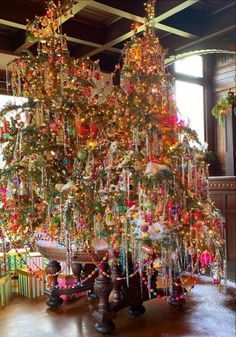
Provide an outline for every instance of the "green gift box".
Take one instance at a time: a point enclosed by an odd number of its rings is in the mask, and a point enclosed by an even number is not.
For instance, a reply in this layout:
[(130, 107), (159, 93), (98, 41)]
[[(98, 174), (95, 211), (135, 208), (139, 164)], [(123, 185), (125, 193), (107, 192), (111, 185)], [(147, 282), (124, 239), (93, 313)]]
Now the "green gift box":
[(27, 251), (24, 251), (20, 252), (11, 252), (7, 253), (7, 262), (8, 270), (11, 272), (22, 268), (26, 265), (28, 253)]
[(11, 276), (9, 273), (8, 275), (0, 277), (0, 307), (4, 307), (5, 306), (9, 303), (12, 296), (11, 281)]
[(19, 294), (24, 296), (28, 298), (35, 298), (44, 295), (45, 285), (45, 275), (41, 272), (43, 271), (36, 271), (32, 272), (22, 269), (18, 269), (18, 290)]

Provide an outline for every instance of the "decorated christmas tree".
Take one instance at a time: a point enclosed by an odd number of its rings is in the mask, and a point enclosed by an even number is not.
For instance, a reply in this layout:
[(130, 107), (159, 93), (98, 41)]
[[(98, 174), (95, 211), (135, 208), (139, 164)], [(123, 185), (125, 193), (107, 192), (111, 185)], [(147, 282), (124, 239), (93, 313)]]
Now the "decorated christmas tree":
[[(76, 182), (81, 172), (86, 170), (86, 164), (87, 152), (83, 151), (84, 147), (93, 148), (93, 142), (98, 132), (98, 128), (90, 118), (90, 113), (102, 109), (101, 94), (103, 90), (109, 83), (102, 84), (103, 80), (97, 63), (86, 60), (75, 60), (70, 57), (67, 48), (66, 37), (62, 35), (59, 20), (63, 9), (68, 11), (69, 7), (63, 8), (56, 6), (54, 2), (50, 0), (45, 16), (41, 17), (36, 17), (34, 21), (29, 23), (27, 29), (27, 40), (38, 42), (37, 55), (33, 56), (24, 55), (12, 63), (11, 76), (8, 84), (11, 88), (14, 96), (24, 96), (29, 100), (21, 106), (8, 105), (2, 110), (0, 120), (1, 141), (5, 165), (1, 172), (1, 226), (5, 239), (11, 242), (11, 246), (27, 244), (31, 242), (36, 227), (42, 229), (49, 237), (59, 239), (60, 235), (64, 236), (63, 217), (63, 211), (67, 204), (63, 197), (64, 191), (75, 191), (81, 187)], [(83, 205), (87, 212), (88, 205), (85, 201), (84, 195), (80, 194), (79, 205)], [(85, 197), (90, 198), (88, 190)]]
[(96, 84), (102, 77), (96, 63), (82, 60), (74, 60), (69, 57), (65, 38), (61, 33), (57, 19), (62, 12), (51, 2), (46, 15), (29, 24), (29, 36), (39, 40), (37, 57), (23, 57), (14, 63), (11, 81), (13, 94), (28, 96), (29, 101), (20, 108), (14, 118), (7, 120), (7, 112), (19, 108), (10, 106), (1, 113), (1, 140), (6, 144), (4, 148), (5, 168), (1, 171), (2, 230), (14, 243), (32, 240), (33, 232), (37, 238), (67, 246), (68, 262), (75, 250), (93, 251), (95, 243), (102, 244), (109, 253), (108, 258), (110, 264), (119, 264), (128, 283), (131, 276), (137, 273), (146, 275), (148, 288), (151, 293), (150, 274), (156, 274), (165, 288), (172, 287), (173, 278), (185, 270), (194, 272), (214, 262), (218, 268), (222, 263), (223, 231), (223, 221), (218, 211), (209, 199), (207, 182), (208, 170), (204, 152), (200, 148), (196, 133), (186, 126), (178, 116), (172, 93), (172, 82), (164, 67), (165, 54), (154, 33), (153, 24), (154, 13), (152, 4), (147, 5), (146, 28), (142, 37), (137, 34), (125, 45), (122, 63), (115, 68), (120, 74), (120, 84), (107, 96), (96, 89)]
[(201, 269), (204, 273), (204, 268), (214, 262), (218, 267), (222, 264), (223, 246), (223, 222), (218, 210), (213, 205), (208, 194), (208, 165), (205, 160), (206, 153), (202, 150), (196, 133), (187, 126), (178, 116), (172, 93), (172, 82), (164, 67), (165, 53), (160, 45), (153, 28), (154, 10), (153, 5), (149, 3), (146, 7), (147, 14), (146, 29), (142, 37), (137, 34), (125, 45), (122, 64), (115, 67), (120, 74), (120, 86), (111, 94), (110, 102), (114, 102), (114, 112), (108, 124), (109, 132), (106, 138), (106, 144), (110, 144), (103, 158), (103, 165), (97, 165), (93, 181), (99, 188), (96, 193), (95, 202), (97, 209), (91, 220), (96, 233), (107, 240), (109, 251), (119, 250), (124, 275), (129, 279), (129, 256), (131, 255), (134, 263), (138, 264), (140, 274), (143, 270), (154, 269), (159, 270), (164, 279), (164, 283), (171, 285), (172, 276), (186, 270), (195, 271)]

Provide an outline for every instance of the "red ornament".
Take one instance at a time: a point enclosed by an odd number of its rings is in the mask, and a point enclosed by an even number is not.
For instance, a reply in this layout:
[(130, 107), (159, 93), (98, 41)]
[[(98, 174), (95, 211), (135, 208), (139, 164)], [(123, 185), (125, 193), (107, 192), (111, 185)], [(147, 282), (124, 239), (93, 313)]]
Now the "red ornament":
[(143, 232), (147, 232), (149, 230), (149, 226), (146, 224), (144, 224), (140, 226), (140, 230)]
[(194, 211), (193, 215), (196, 220), (200, 219), (202, 215), (203, 214), (199, 211)]
[(138, 203), (134, 200), (129, 201), (125, 202), (125, 205), (129, 208), (136, 205)]
[(99, 128), (97, 128), (93, 122), (90, 124), (90, 134), (92, 137), (96, 136), (97, 132), (98, 134)]
[(88, 129), (86, 127), (82, 126), (81, 127), (80, 131), (81, 135), (86, 135), (88, 133)]

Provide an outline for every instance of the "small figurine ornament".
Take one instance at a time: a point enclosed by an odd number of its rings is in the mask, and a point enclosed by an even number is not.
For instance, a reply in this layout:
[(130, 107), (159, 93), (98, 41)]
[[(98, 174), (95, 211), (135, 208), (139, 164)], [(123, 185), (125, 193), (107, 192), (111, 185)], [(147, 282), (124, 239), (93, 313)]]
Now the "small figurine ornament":
[(220, 263), (218, 262), (214, 262), (213, 264), (212, 273), (213, 281), (214, 285), (219, 285), (221, 281), (221, 272)]

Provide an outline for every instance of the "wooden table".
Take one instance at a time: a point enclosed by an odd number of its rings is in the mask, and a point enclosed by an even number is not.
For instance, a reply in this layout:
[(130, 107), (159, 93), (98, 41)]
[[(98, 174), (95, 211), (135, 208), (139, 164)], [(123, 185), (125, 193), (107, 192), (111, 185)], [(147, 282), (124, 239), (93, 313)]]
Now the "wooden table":
[[(139, 273), (134, 274), (129, 280), (129, 285), (127, 285), (126, 279), (121, 277), (121, 272), (118, 264), (113, 264), (112, 268), (109, 267), (108, 262), (103, 260), (107, 253), (106, 249), (95, 246), (94, 252), (75, 252), (72, 261), (72, 271), (76, 281), (79, 285), (71, 289), (58, 289), (57, 275), (61, 269), (59, 262), (66, 261), (66, 249), (53, 246), (39, 241), (37, 245), (40, 253), (50, 260), (45, 271), (51, 275), (52, 285), (52, 289), (45, 291), (48, 296), (47, 303), (50, 307), (58, 307), (63, 301), (59, 296), (79, 292), (87, 290), (91, 291), (91, 298), (97, 296), (99, 300), (97, 310), (92, 313), (96, 321), (95, 327), (98, 333), (103, 334), (111, 333), (115, 328), (113, 321), (118, 311), (124, 308), (129, 307), (128, 311), (131, 316), (139, 316), (145, 312), (143, 302), (152, 298), (147, 288), (141, 280)], [(175, 279), (170, 303), (178, 308), (183, 306), (184, 300), (180, 300), (176, 301), (176, 297), (182, 294), (182, 286), (177, 284)], [(82, 265), (86, 266), (83, 272), (88, 273), (95, 269), (94, 263), (100, 263), (99, 273), (88, 279), (84, 282), (81, 282), (81, 277)], [(155, 293), (161, 296), (165, 294), (169, 294), (169, 290), (165, 293), (163, 288), (156, 288), (156, 280), (157, 272), (151, 277), (151, 288), (155, 289)], [(111, 291), (113, 296), (111, 301)], [(94, 287), (95, 295), (93, 291)]]

